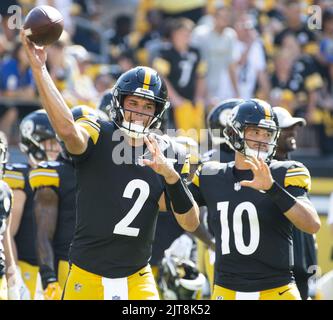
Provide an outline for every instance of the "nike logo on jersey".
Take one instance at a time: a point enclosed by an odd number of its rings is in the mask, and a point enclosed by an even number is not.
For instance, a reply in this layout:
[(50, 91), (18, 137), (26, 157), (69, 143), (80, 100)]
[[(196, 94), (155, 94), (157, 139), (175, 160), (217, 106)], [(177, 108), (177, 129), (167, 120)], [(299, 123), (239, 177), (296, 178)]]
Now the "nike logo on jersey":
[(146, 272), (140, 273), (139, 271), (139, 275), (142, 276), (149, 273), (150, 272)]
[(280, 295), (282, 295), (286, 292), (290, 290), (290, 288), (287, 289), (283, 291), (278, 293)]

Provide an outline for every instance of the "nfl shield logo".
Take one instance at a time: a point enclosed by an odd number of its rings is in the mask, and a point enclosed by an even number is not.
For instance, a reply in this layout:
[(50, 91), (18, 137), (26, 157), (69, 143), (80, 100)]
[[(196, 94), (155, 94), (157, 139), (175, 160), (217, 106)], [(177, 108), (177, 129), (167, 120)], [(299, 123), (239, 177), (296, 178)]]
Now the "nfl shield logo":
[(241, 186), (239, 182), (236, 182), (234, 185), (234, 189), (235, 191), (239, 191), (241, 188)]

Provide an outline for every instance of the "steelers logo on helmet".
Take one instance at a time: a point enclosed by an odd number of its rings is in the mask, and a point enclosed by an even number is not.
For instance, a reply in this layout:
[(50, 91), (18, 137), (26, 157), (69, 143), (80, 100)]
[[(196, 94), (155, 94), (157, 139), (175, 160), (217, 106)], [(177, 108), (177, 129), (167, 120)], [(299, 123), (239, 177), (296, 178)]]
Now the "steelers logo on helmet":
[(37, 163), (44, 160), (48, 160), (48, 158), (45, 149), (42, 144), (43, 141), (56, 138), (56, 136), (54, 131), (48, 118), (47, 114), (45, 110), (37, 110), (26, 115), (21, 122), (20, 127), (20, 140), (21, 140), (19, 144), (21, 151), (27, 154), (33, 163)]
[[(238, 105), (232, 110), (232, 114), (224, 131), (224, 135), (231, 147), (235, 150), (245, 155), (260, 158), (266, 161), (270, 161), (275, 153), (277, 141), (279, 134), (278, 122), (271, 106), (265, 101), (258, 99), (251, 99), (243, 102)], [(263, 129), (267, 132), (267, 137), (265, 141), (261, 141), (254, 139), (245, 138), (245, 132), (247, 128)]]
[[(169, 108), (170, 104), (167, 99), (167, 88), (162, 78), (158, 75), (156, 71), (148, 67), (139, 66), (124, 73), (117, 81), (112, 90), (112, 98), (109, 110), (110, 118), (116, 125), (130, 137), (136, 139), (148, 134), (150, 129), (159, 128), (165, 111)], [(155, 102), (155, 110), (154, 114), (150, 114), (142, 112), (130, 110), (124, 107), (125, 96), (136, 96)], [(140, 115), (144, 120), (136, 121), (136, 115)]]
[(211, 137), (212, 141), (215, 145), (227, 143), (227, 141), (224, 136), (223, 131), (225, 129), (227, 122), (230, 117), (232, 113), (232, 109), (239, 104), (245, 100), (239, 99), (228, 99), (224, 100), (216, 106), (211, 110), (207, 117), (207, 125), (209, 133)]

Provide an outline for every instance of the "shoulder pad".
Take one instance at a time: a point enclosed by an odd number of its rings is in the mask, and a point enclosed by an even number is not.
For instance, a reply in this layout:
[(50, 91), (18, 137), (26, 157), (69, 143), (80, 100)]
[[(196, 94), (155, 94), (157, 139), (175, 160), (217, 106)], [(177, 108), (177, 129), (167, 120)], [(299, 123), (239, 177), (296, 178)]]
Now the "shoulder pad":
[(271, 170), (280, 172), (281, 176), (280, 175), (281, 182), (286, 189), (289, 186), (297, 187), (305, 189), (310, 192), (311, 188), (311, 176), (307, 168), (300, 162), (291, 160), (289, 161), (275, 161), (271, 163)]

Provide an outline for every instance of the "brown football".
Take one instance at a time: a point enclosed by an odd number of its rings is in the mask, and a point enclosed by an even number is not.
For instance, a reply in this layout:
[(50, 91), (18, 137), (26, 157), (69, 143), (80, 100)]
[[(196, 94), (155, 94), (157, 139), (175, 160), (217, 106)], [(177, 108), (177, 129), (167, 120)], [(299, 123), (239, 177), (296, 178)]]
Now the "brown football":
[(45, 46), (53, 43), (58, 40), (62, 33), (64, 24), (63, 18), (61, 14), (58, 10), (53, 7), (44, 5), (33, 8), (30, 12), (29, 12), (25, 19), (23, 27), (27, 36), (29, 40), (33, 42), (39, 46)]

